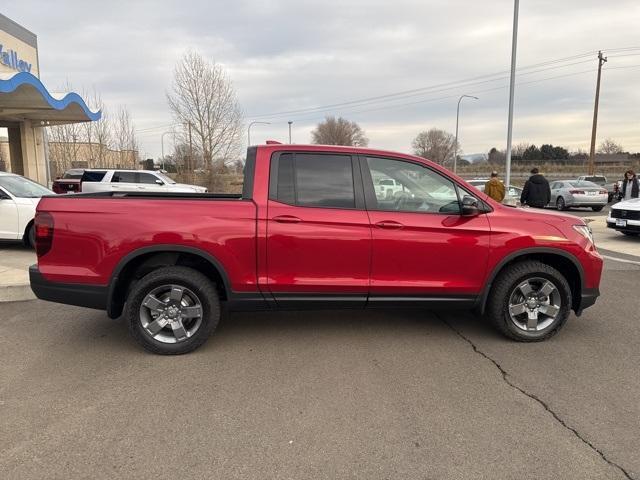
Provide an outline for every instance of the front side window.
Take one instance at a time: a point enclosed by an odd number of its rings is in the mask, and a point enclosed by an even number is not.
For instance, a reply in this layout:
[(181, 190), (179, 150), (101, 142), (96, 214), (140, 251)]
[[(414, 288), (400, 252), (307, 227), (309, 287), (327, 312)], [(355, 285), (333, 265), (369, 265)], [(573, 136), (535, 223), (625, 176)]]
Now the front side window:
[(136, 183), (136, 172), (122, 171), (116, 171), (113, 176), (112, 182), (123, 183)]
[(141, 172), (140, 174), (139, 172), (139, 178), (138, 183), (147, 184), (156, 184), (159, 179), (153, 175), (148, 173)]
[[(410, 162), (385, 158), (367, 157), (366, 162), (372, 177), (376, 203), (375, 210), (411, 212), (460, 214), (460, 206), (455, 184), (450, 180), (436, 172), (424, 166)], [(392, 190), (377, 187), (377, 179), (389, 178), (395, 181), (396, 187)]]
[(334, 208), (355, 208), (355, 198), (353, 173), (351, 157), (346, 155), (304, 154), (282, 153), (278, 160), (277, 174), (272, 170), (275, 182), (275, 192), (270, 192), (270, 197), (278, 201), (299, 206)]

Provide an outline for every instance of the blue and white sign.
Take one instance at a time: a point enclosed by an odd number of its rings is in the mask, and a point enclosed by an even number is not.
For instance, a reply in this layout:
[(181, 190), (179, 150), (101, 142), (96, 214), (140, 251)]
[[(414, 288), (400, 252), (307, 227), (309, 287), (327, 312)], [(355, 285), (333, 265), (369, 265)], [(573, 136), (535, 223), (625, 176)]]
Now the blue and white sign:
[(11, 49), (7, 50), (4, 49), (4, 45), (0, 44), (0, 64), (4, 65), (12, 69), (17, 71), (31, 73), (32, 64), (20, 59), (17, 52)]

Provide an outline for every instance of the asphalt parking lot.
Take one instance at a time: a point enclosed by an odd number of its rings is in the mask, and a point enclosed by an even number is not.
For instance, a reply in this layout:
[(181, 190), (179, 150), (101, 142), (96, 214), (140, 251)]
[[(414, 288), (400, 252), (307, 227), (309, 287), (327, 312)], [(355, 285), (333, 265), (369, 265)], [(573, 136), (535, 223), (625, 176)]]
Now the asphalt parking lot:
[(187, 356), (161, 357), (145, 353), (128, 336), (123, 320), (111, 321), (102, 312), (35, 301), (0, 304), (3, 334), (0, 338), (0, 471), (5, 479), (60, 478), (418, 478), (422, 479), (461, 478), (640, 478), (640, 407), (638, 297), (635, 293), (640, 265), (607, 261), (600, 301), (580, 318), (572, 317), (563, 331), (545, 343), (521, 344), (506, 340), (470, 314), (416, 311), (295, 312), (228, 315), (206, 346)]

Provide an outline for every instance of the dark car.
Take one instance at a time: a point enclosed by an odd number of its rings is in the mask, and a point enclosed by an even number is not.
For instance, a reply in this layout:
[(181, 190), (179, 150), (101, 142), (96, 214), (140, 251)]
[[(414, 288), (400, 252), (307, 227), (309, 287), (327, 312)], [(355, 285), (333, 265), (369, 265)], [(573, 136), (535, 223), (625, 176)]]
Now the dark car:
[(53, 182), (52, 189), (56, 194), (77, 193), (81, 192), (81, 180), (84, 173), (84, 169), (70, 169), (65, 172), (61, 178), (58, 178)]

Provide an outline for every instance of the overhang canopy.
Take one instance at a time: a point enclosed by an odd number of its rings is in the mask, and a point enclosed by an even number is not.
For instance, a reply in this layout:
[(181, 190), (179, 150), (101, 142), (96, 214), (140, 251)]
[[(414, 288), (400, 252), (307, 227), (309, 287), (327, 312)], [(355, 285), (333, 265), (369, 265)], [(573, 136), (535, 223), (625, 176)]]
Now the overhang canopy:
[(21, 72), (8, 76), (0, 76), (0, 124), (7, 124), (23, 121), (31, 121), (34, 126), (66, 124), (100, 120), (101, 112), (92, 112), (78, 93), (51, 94), (38, 78), (28, 72)]

